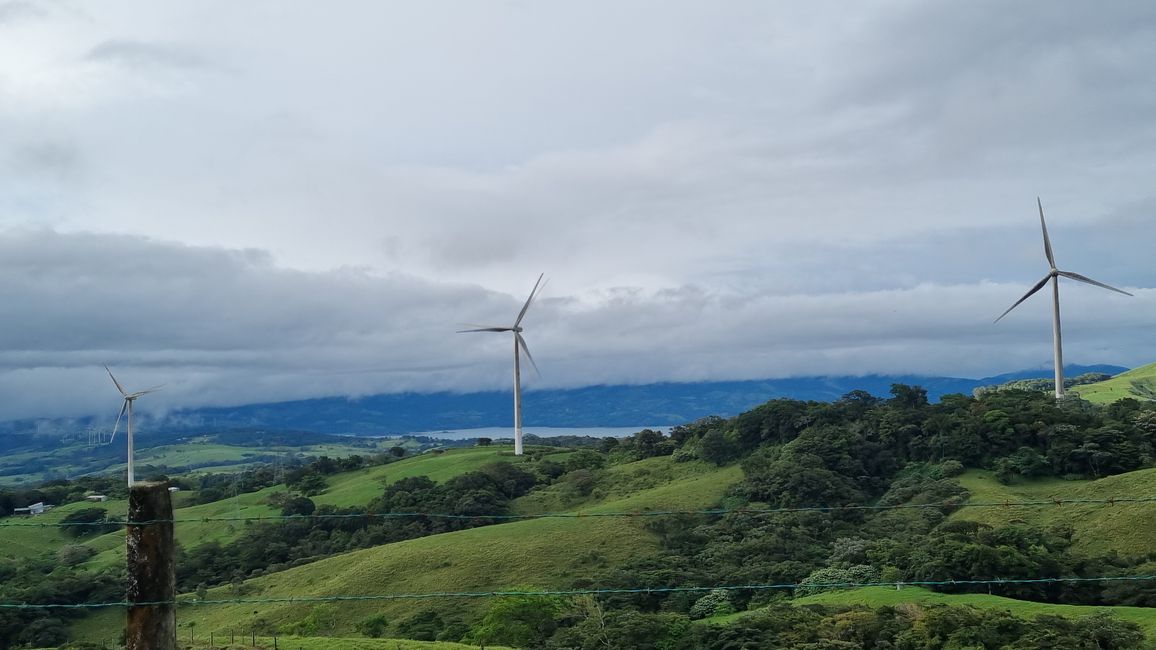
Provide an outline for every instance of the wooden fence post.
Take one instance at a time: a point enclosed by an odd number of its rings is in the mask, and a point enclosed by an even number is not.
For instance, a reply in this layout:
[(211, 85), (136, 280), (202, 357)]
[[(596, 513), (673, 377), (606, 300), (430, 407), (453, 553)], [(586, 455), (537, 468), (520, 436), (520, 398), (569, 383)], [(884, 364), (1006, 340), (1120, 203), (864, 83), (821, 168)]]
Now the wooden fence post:
[(128, 568), (126, 650), (173, 650), (176, 646), (175, 599), (175, 549), (172, 504), (167, 482), (140, 482), (130, 486), (128, 522), (157, 522), (140, 525), (127, 525), (127, 562)]

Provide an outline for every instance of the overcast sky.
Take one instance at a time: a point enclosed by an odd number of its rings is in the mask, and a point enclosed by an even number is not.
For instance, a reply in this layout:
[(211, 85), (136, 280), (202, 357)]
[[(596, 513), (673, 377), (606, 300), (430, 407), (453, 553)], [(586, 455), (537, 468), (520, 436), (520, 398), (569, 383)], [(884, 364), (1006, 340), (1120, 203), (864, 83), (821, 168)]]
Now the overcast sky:
[(0, 418), (115, 413), (118, 399), (100, 364), (109, 363), (129, 388), (168, 384), (143, 407), (166, 408), (410, 390), (506, 388), (511, 380), (509, 336), (454, 333), (462, 323), (509, 324), (540, 272), (551, 280), (523, 325), (542, 375), (526, 377), (527, 387), (899, 372), (975, 377), (1051, 363), (1050, 300), (1042, 292), (995, 326), (991, 321), (1047, 272), (1035, 203), (1042, 196), (1059, 265), (1133, 292), (1133, 299), (1071, 282), (1062, 286), (1067, 362), (1136, 366), (1156, 360), (1156, 4), (1149, 2), (741, 2), (389, 2), (0, 0)]

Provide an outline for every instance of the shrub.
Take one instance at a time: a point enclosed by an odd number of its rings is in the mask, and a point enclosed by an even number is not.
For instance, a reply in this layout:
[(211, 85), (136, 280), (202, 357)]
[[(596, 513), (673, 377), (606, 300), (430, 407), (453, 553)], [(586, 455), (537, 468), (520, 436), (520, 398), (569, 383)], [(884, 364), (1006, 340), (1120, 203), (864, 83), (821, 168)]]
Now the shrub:
[(720, 589), (715, 589), (697, 600), (690, 610), (689, 615), (691, 619), (698, 619), (735, 613), (735, 609), (731, 601), (731, 596), (728, 590)]
[(59, 563), (65, 566), (75, 566), (85, 561), (94, 555), (96, 551), (88, 546), (77, 544), (71, 544), (63, 547), (57, 551), (56, 556)]
[(388, 625), (388, 622), (384, 616), (379, 614), (365, 619), (356, 624), (355, 628), (360, 633), (367, 637), (374, 638), (379, 638), (383, 636)]
[(829, 567), (817, 570), (812, 573), (800, 583), (796, 591), (796, 596), (803, 596), (852, 587), (832, 586), (827, 585), (859, 584), (879, 582), (880, 576), (879, 571), (870, 565), (855, 565), (848, 568), (841, 568)]
[(940, 463), (940, 472), (943, 477), (948, 478), (958, 476), (964, 472), (965, 468), (963, 464), (956, 460), (948, 460)]

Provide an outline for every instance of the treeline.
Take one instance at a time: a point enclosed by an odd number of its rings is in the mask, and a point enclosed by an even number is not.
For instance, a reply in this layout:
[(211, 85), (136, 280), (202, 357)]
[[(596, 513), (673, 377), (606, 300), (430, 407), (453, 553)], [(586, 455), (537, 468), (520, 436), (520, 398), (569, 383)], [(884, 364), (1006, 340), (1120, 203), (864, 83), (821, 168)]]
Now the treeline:
[[(727, 623), (696, 624), (693, 616), (673, 611), (651, 613), (607, 606), (593, 597), (562, 598), (523, 596), (497, 599), (484, 616), (470, 626), (450, 612), (426, 609), (392, 623), (379, 615), (363, 620), (357, 627), (366, 636), (390, 635), (423, 640), (460, 641), (482, 647), (495, 644), (550, 650), (729, 650), (780, 649), (803, 650), (912, 650), (982, 648), (1010, 650), (1088, 650), (1125, 650), (1143, 647), (1145, 639), (1138, 625), (1103, 614), (1072, 618), (1041, 614), (1027, 621), (1006, 611), (935, 605), (908, 604), (875, 608), (796, 606), (781, 601)], [(315, 623), (325, 617), (320, 609), (305, 619), (314, 634), (322, 632)], [(713, 592), (704, 597), (719, 603), (726, 602), (726, 592)]]

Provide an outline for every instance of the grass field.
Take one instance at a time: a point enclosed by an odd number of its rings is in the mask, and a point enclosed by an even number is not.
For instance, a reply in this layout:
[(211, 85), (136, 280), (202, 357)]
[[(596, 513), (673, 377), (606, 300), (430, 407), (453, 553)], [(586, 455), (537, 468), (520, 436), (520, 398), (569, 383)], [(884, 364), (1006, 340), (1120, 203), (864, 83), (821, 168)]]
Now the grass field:
[[(860, 605), (870, 607), (892, 606), (904, 603), (964, 605), (987, 609), (1005, 610), (1017, 617), (1029, 619), (1042, 614), (1070, 617), (1086, 616), (1106, 611), (1120, 619), (1137, 623), (1149, 638), (1156, 636), (1156, 608), (1130, 607), (1104, 607), (1039, 603), (983, 594), (944, 594), (917, 587), (906, 587), (900, 590), (887, 587), (865, 587), (859, 589), (824, 593), (791, 600), (791, 604), (800, 605), (816, 604), (823, 605)], [(732, 619), (740, 617), (744, 614), (740, 613), (722, 619)]]
[[(560, 588), (599, 569), (656, 552), (657, 542), (638, 519), (594, 517), (528, 520), (443, 534), (353, 552), (245, 582), (245, 598), (306, 597), (501, 590), (521, 587)], [(739, 467), (717, 468), (700, 463), (674, 463), (668, 458), (654, 458), (606, 470), (610, 485), (655, 480), (655, 486), (624, 497), (616, 496), (583, 504), (582, 512), (635, 511), (658, 508), (694, 508), (711, 506), (742, 476)], [(177, 610), (182, 625), (194, 619), (198, 631), (227, 630), (230, 626), (251, 625), (258, 617), (278, 626), (302, 620), (318, 605), (289, 603), (188, 606)], [(434, 598), (340, 603), (341, 619), (335, 633), (348, 634), (356, 622), (379, 613), (391, 621), (425, 608), (467, 616), (475, 615), (487, 607), (488, 598)], [(104, 612), (78, 622), (75, 629), (77, 639), (99, 640), (113, 637), (121, 626), (121, 612)], [(234, 598), (227, 586), (209, 590), (209, 599)], [(660, 475), (672, 479), (659, 482)]]
[[(283, 636), (277, 638), (275, 643), (273, 637), (255, 636), (256, 645), (253, 645), (251, 637), (237, 636), (233, 643), (226, 643), (230, 637), (214, 637), (211, 647), (207, 636), (203, 639), (196, 635), (193, 642), (189, 643), (187, 630), (180, 630), (178, 634), (180, 647), (193, 649), (208, 648), (219, 650), (251, 650), (257, 648), (264, 650), (271, 650), (276, 647), (281, 650), (477, 650), (477, 646), (446, 642), (379, 638), (305, 637)], [(513, 650), (505, 646), (486, 645), (487, 650)]]
[[(1128, 557), (1151, 553), (1156, 535), (1156, 507), (1151, 503), (1102, 505), (1094, 504), (1075, 504), (987, 508), (961, 508), (951, 518), (980, 522), (995, 525), (1011, 522), (1023, 522), (1037, 526), (1068, 523), (1074, 527), (1073, 550), (1095, 555), (1117, 552)], [(1156, 467), (1090, 481), (1069, 481), (1050, 479), (1010, 485), (1000, 484), (989, 471), (971, 470), (959, 477), (959, 482), (971, 492), (970, 502), (979, 503), (1029, 501), (1057, 499), (1104, 499), (1124, 497), (1156, 497)]]
[(1074, 387), (1070, 390), (1089, 402), (1101, 404), (1113, 402), (1125, 398), (1132, 398), (1151, 401), (1156, 399), (1156, 362), (1120, 374), (1105, 381)]
[[(513, 461), (515, 457), (500, 454), (501, 448), (464, 448), (448, 450), (441, 454), (424, 454), (385, 465), (327, 476), (329, 487), (325, 492), (312, 498), (316, 504), (329, 504), (341, 507), (363, 506), (381, 493), (385, 485), (407, 477), (425, 475), (439, 482), (481, 467), (492, 462)], [(268, 498), (275, 492), (285, 492), (289, 489), (283, 484), (209, 503), (174, 509), (174, 517), (179, 520), (175, 532), (178, 542), (188, 549), (210, 541), (225, 543), (237, 538), (246, 524), (242, 521), (200, 521), (205, 519), (267, 517), (280, 515), (280, 510), (267, 505)], [(98, 569), (124, 562), (123, 533), (113, 532), (91, 542), (100, 552), (86, 563), (89, 568)], [(29, 541), (35, 539), (41, 529), (23, 529)], [(5, 539), (6, 530), (0, 528), (0, 539)], [(550, 458), (563, 458), (562, 453)]]
[[(318, 505), (327, 504), (346, 507), (365, 504), (382, 493), (383, 486), (408, 477), (425, 476), (436, 482), (442, 482), (455, 476), (479, 469), (486, 464), (497, 462), (526, 462), (511, 456), (509, 447), (478, 447), (472, 448), (450, 449), (441, 454), (427, 453), (390, 464), (336, 475), (328, 478), (329, 487), (321, 494), (312, 498)], [(551, 455), (552, 459), (563, 459), (565, 455)]]
[[(66, 534), (65, 529), (54, 525), (61, 522), (67, 515), (80, 510), (97, 507), (107, 509), (109, 517), (124, 517), (127, 511), (127, 500), (110, 500), (102, 503), (83, 502), (68, 504), (49, 510), (42, 515), (31, 517), (13, 517), (0, 520), (0, 556), (10, 559), (19, 559), (28, 558), (55, 551), (66, 545), (80, 543), (101, 551), (107, 549), (110, 541), (109, 536), (88, 537), (79, 539)], [(44, 524), (45, 527), (3, 526), (10, 523), (15, 524)], [(123, 544), (123, 533), (119, 539)]]

